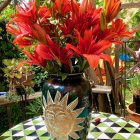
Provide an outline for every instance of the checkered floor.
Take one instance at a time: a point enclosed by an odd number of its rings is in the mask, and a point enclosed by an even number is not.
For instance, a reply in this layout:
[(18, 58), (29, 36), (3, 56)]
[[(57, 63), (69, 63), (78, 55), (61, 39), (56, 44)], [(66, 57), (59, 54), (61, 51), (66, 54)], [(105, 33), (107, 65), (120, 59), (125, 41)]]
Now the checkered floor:
[[(93, 112), (92, 117), (93, 118), (90, 125), (90, 129), (87, 140), (140, 140), (140, 125), (132, 121), (128, 121), (128, 122), (124, 119), (111, 114), (99, 113), (94, 113)], [(32, 119), (30, 119), (24, 122), (17, 125), (6, 132), (0, 137), (0, 140), (50, 140), (49, 134), (45, 125), (43, 118), (40, 116)], [(97, 124), (96, 125), (95, 118), (99, 118), (101, 119), (101, 123)]]

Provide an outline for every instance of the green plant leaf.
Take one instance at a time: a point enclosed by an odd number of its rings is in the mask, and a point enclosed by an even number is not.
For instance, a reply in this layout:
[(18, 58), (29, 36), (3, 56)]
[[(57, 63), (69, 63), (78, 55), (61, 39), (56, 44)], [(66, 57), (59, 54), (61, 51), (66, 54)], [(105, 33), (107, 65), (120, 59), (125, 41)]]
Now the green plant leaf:
[(19, 79), (23, 76), (22, 75), (21, 73), (17, 73), (16, 75), (15, 73), (15, 77)]
[(60, 71), (59, 75), (61, 76), (62, 81), (63, 81), (67, 78), (68, 74), (66, 73), (61, 73)]

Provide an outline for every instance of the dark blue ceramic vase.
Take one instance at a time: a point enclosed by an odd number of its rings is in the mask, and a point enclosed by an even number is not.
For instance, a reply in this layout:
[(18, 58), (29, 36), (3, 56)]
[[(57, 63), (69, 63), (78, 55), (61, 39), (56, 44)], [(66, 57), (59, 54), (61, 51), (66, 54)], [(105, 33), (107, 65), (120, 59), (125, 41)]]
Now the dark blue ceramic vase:
[[(92, 108), (93, 103), (92, 102), (93, 100), (91, 92), (91, 88), (90, 84), (87, 80), (83, 78), (81, 73), (77, 73), (79, 74), (72, 74), (68, 75), (66, 79), (62, 81), (60, 77), (58, 77), (55, 75), (51, 75), (49, 79), (45, 82), (42, 89), (43, 99), (47, 103), (43, 103), (44, 109), (44, 116), (46, 121), (47, 129), (49, 129), (52, 140), (53, 139), (57, 138), (57, 135), (61, 134), (59, 138), (62, 139), (66, 139), (71, 140), (75, 139), (80, 140), (86, 140), (87, 135), (90, 122)], [(61, 133), (61, 125), (63, 128)], [(53, 122), (50, 123), (49, 120)], [(64, 134), (62, 133), (65, 132)]]

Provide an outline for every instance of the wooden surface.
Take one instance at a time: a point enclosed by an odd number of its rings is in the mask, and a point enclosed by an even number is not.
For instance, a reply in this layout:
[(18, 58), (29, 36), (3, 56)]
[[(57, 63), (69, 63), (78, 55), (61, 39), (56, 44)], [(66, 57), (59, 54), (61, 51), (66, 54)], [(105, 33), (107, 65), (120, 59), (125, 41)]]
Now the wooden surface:
[(125, 9), (136, 8), (140, 8), (140, 2), (136, 3), (125, 3), (121, 5), (121, 9)]
[(94, 89), (93, 87), (92, 89), (92, 93), (101, 93), (105, 94), (109, 93), (110, 95), (112, 88), (111, 86), (99, 85), (95, 85)]
[[(14, 102), (10, 101), (5, 97), (0, 97), (0, 105), (2, 106), (11, 104), (16, 102)], [(41, 97), (41, 92), (35, 92), (37, 93), (28, 95), (27, 100), (31, 100)], [(18, 102), (22, 101), (20, 100), (16, 101)]]

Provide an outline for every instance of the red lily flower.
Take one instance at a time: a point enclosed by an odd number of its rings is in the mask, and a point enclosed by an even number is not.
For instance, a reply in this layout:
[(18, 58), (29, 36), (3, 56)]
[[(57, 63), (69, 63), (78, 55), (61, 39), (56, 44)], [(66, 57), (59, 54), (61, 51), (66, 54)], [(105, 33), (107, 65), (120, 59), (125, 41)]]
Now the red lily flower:
[(73, 55), (74, 55), (73, 51), (72, 51), (68, 48), (63, 48), (61, 49), (60, 50), (60, 54), (59, 58), (62, 63), (66, 65), (70, 65), (70, 60)]
[(114, 21), (112, 21), (112, 26), (111, 31), (116, 33), (119, 38), (126, 37), (132, 37), (133, 35), (136, 31), (137, 30), (134, 30), (131, 32), (126, 31), (126, 26), (122, 19), (117, 19)]
[(50, 18), (51, 16), (50, 10), (45, 6), (43, 6), (38, 9), (38, 14), (40, 17), (40, 22), (43, 23), (49, 22), (50, 21), (46, 18)]
[(36, 65), (40, 65), (38, 66), (45, 67), (46, 65), (46, 60), (41, 57), (36, 50), (35, 48), (34, 53), (35, 54), (32, 54), (29, 52), (25, 50), (21, 51), (31, 60), (27, 61), (24, 61), (23, 64)]
[(94, 2), (91, 0), (83, 0), (81, 4), (80, 4), (73, 0), (71, 0), (72, 14), (73, 20), (77, 20), (76, 19), (80, 17), (78, 16), (81, 16), (83, 14), (88, 13), (86, 12), (91, 13), (94, 11), (95, 7)]
[(93, 4), (89, 2), (91, 1), (85, 0), (85, 1), (83, 0), (82, 4), (79, 6), (80, 5), (73, 0), (71, 0), (72, 2), (71, 1), (72, 11), (72, 19), (75, 23), (75, 29), (78, 30), (82, 35), (84, 32), (84, 31), (89, 29), (94, 28), (94, 26), (99, 24), (100, 20), (99, 22), (99, 16), (102, 9), (99, 9), (95, 10), (91, 4)]
[(13, 23), (11, 23), (15, 21), (13, 19), (12, 22), (10, 22), (5, 26), (7, 27), (7, 31), (13, 34), (16, 34), (17, 35), (13, 42), (14, 44), (18, 44), (19, 46), (17, 47), (22, 48), (23, 48), (27, 46), (32, 44), (33, 43), (33, 39), (35, 39), (32, 34), (32, 30), (31, 29), (28, 25), (19, 23), (17, 21), (17, 23), (15, 26)]
[(93, 68), (96, 68), (98, 64), (100, 58), (104, 59), (109, 62), (112, 63), (111, 58), (106, 54), (102, 54), (103, 50), (104, 51), (111, 46), (111, 45), (110, 41), (104, 40), (103, 40), (96, 42), (96, 38), (93, 38), (93, 34), (94, 34), (92, 30), (86, 30), (84, 33), (84, 37), (82, 38), (79, 33), (80, 32), (76, 32), (78, 33), (78, 39), (79, 43), (77, 47), (74, 46), (70, 44), (67, 44), (67, 47), (72, 49), (73, 50), (78, 54), (84, 57), (88, 60), (89, 65)]
[(18, 48), (22, 48), (26, 47), (30, 45), (32, 45), (33, 40), (31, 39), (33, 38), (27, 38), (27, 36), (25, 35), (21, 35), (23, 34), (19, 35), (15, 38), (13, 42), (14, 44), (18, 44), (19, 45)]
[(7, 31), (14, 34), (18, 34), (19, 35), (15, 38), (14, 43), (14, 44), (18, 44), (22, 46), (19, 46), (19, 48), (23, 48), (25, 46), (26, 48), (26, 45), (31, 45), (32, 43), (32, 41), (30, 40), (36, 39), (45, 44), (47, 43), (46, 39), (46, 35), (47, 35), (43, 28), (41, 27), (39, 26), (41, 25), (36, 24), (32, 24), (34, 25), (30, 26), (27, 24), (23, 24), (17, 21), (16, 20), (17, 25), (13, 25), (12, 23), (7, 24)]
[(68, 65), (69, 65), (71, 56), (73, 55), (73, 53), (70, 49), (66, 48), (61, 48), (58, 46), (54, 44), (50, 46), (45, 45), (41, 44), (37, 46), (36, 49), (37, 53), (44, 59), (49, 60), (53, 60), (57, 62), (58, 64), (62, 63)]
[(79, 4), (77, 3), (73, 0), (71, 0), (72, 14), (72, 19), (75, 20), (79, 17)]
[[(16, 35), (25, 34), (27, 35), (32, 33), (32, 31), (30, 27), (28, 26), (26, 26), (28, 25), (23, 23), (17, 22), (15, 19), (11, 21), (6, 25), (7, 31), (8, 32), (9, 32)], [(15, 23), (16, 21), (16, 25)]]
[(83, 14), (77, 18), (77, 20), (75, 22), (75, 29), (77, 30), (82, 34), (83, 34), (85, 30), (91, 29), (93, 27), (94, 29), (94, 26), (99, 24), (99, 18), (100, 10), (95, 10), (91, 13), (87, 13), (89, 12)]
[[(38, 22), (37, 24), (37, 22), (36, 5), (35, 0), (33, 1), (26, 4), (25, 3), (23, 8), (20, 4), (20, 6), (17, 6), (17, 14), (16, 14), (13, 16), (14, 18), (12, 21), (7, 24), (7, 31), (11, 32), (12, 33), (20, 35), (20, 36), (16, 37), (18, 38), (13, 42), (17, 43), (18, 42), (19, 44), (19, 39), (22, 40), (24, 40), (24, 43), (20, 42), (22, 46), (25, 42), (25, 39), (27, 44), (29, 43), (30, 44), (28, 39), (26, 41), (25, 36), (28, 37), (26, 38), (36, 39), (42, 43), (45, 44), (47, 43), (46, 38), (46, 32)], [(45, 18), (46, 16), (48, 17), (50, 16), (49, 13), (45, 12)], [(42, 12), (40, 8), (39, 14), (42, 15)], [(24, 39), (21, 37), (24, 36)], [(42, 10), (44, 11), (43, 8)]]
[[(62, 16), (62, 17), (67, 13), (71, 11), (70, 2), (70, 0), (54, 0), (54, 9), (52, 9), (56, 12), (54, 15), (55, 16), (57, 17), (57, 14), (56, 16), (57, 12)], [(53, 11), (53, 13), (54, 13), (54, 12)]]
[(27, 22), (25, 23), (31, 24), (36, 22), (37, 21), (36, 8), (36, 1), (34, 0), (30, 2), (25, 4), (23, 3), (25, 5), (21, 6), (23, 5), (18, 5), (16, 8), (17, 14), (13, 15), (13, 17), (20, 18), (20, 23), (22, 20), (23, 23)]
[(46, 31), (38, 24), (36, 23), (31, 26), (32, 30), (33, 36), (42, 43), (45, 44), (47, 44), (46, 35), (47, 37)]
[(75, 22), (74, 21), (69, 18), (71, 17), (68, 17), (65, 22), (62, 23), (62, 25), (58, 24), (59, 29), (61, 29), (63, 34), (63, 35), (67, 35), (71, 33), (73, 31), (75, 24)]
[(96, 37), (96, 41), (105, 40), (109, 41), (111, 43), (122, 43), (119, 41), (115, 39), (119, 36), (115, 33), (115, 32), (111, 30), (106, 28), (106, 29), (103, 30), (105, 31), (101, 31), (100, 25), (96, 25), (93, 30), (93, 34), (94, 32), (93, 36)]
[[(105, 50), (111, 47), (112, 44), (122, 43), (121, 38), (124, 37), (131, 37), (135, 31), (131, 32), (126, 32), (126, 27), (122, 20), (118, 19), (111, 22), (116, 16), (120, 8), (120, 0), (104, 0), (104, 9), (100, 8), (96, 9), (94, 4), (94, 0), (83, 0), (82, 3), (79, 3), (75, 0), (53, 0), (40, 7), (36, 4), (36, 0), (32, 0), (28, 4), (24, 4), (24, 6), (18, 6), (16, 10), (16, 14), (11, 18), (13, 18), (7, 25), (7, 31), (11, 33), (16, 35), (16, 37), (13, 42), (13, 43), (18, 45), (19, 49), (23, 48), (23, 51), (31, 60), (25, 63), (32, 64), (36, 64), (45, 67), (50, 73), (52, 66), (57, 67), (55, 72), (59, 74), (63, 72), (69, 73), (79, 71), (85, 70), (84, 63), (81, 67), (79, 66), (82, 62), (86, 63), (85, 59), (87, 60), (90, 66), (94, 68), (98, 65), (99, 59), (103, 59), (111, 63), (112, 62), (110, 58), (107, 54), (103, 54)], [(31, 53), (24, 49), (27, 46), (33, 46), (34, 51), (35, 52)], [(77, 55), (80, 56), (78, 60)], [(52, 63), (50, 64), (50, 60)]]
[(58, 56), (59, 51), (58, 53), (58, 48), (55, 46), (51, 46), (51, 47), (47, 45), (41, 44), (40, 44), (36, 46), (36, 50), (39, 55), (44, 59), (49, 60), (56, 60), (57, 61), (58, 59), (57, 54)]
[(81, 14), (89, 11), (92, 12), (95, 8), (96, 10), (95, 4), (93, 0), (83, 0), (80, 6), (80, 12)]

